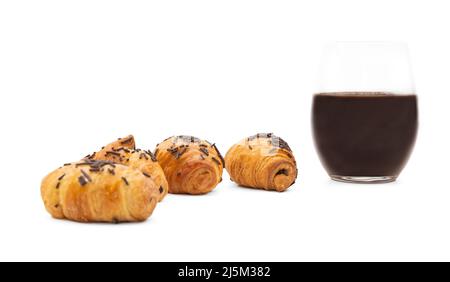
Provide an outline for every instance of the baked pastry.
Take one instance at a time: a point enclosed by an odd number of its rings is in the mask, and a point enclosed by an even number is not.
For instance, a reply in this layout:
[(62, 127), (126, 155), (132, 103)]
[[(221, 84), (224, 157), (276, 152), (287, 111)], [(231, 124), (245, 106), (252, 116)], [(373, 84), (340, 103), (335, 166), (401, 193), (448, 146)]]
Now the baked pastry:
[(271, 133), (267, 134), (263, 133), (252, 136), (242, 140), (230, 148), (225, 157), (226, 168), (231, 178), (231, 180), (243, 186), (268, 190), (284, 191), (294, 183), (297, 177), (297, 172), (296, 162), (291, 149), (285, 141)]
[(125, 165), (139, 170), (146, 176), (152, 179), (158, 187), (159, 196), (157, 201), (161, 201), (167, 194), (169, 189), (167, 181), (163, 170), (153, 154), (150, 150), (147, 151), (135, 148), (134, 136), (130, 135), (129, 136), (118, 140), (105, 146), (99, 151), (85, 157), (86, 159), (95, 160), (105, 160)]
[[(104, 146), (100, 149), (105, 152), (110, 151), (114, 151), (114, 149), (123, 148), (130, 149), (134, 149), (136, 148), (134, 136), (133, 135), (129, 135), (123, 138), (119, 138), (115, 141), (110, 143), (105, 146)], [(96, 156), (97, 152), (95, 152), (90, 155), (88, 155), (84, 158), (92, 159)]]
[(54, 218), (63, 218), (83, 222), (108, 222), (143, 221), (149, 217), (157, 204), (159, 193), (158, 188), (154, 182), (140, 171), (120, 164), (115, 164), (109, 161), (83, 160), (82, 161), (65, 165), (52, 172), (44, 178), (41, 184), (41, 195), (47, 210)]
[(169, 192), (177, 194), (204, 194), (213, 190), (222, 179), (222, 174), (225, 163), (220, 153), (215, 145), (195, 137), (189, 136), (173, 136), (165, 140), (156, 147), (154, 154), (164, 171), (167, 180), (169, 184)]

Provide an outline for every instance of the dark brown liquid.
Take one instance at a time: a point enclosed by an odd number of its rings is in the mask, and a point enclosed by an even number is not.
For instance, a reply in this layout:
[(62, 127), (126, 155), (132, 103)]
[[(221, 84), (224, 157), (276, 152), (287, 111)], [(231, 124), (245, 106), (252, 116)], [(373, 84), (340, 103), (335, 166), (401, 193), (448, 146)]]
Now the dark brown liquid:
[(418, 124), (417, 95), (397, 95), (386, 93), (352, 92), (344, 92), (342, 93), (322, 93), (314, 95), (312, 114), (312, 120), (313, 132), (318, 153), (323, 164), (330, 175), (349, 176), (398, 176), (408, 159), (415, 142)]

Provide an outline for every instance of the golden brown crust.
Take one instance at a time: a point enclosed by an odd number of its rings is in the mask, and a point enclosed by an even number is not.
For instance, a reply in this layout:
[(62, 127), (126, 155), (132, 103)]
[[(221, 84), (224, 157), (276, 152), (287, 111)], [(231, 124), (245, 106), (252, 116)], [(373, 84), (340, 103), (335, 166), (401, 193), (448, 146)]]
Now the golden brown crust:
[(165, 173), (169, 186), (169, 192), (176, 194), (204, 194), (213, 190), (222, 179), (222, 174), (224, 166), (224, 161), (220, 153), (215, 145), (195, 137), (189, 136), (174, 136), (165, 140), (160, 144), (158, 144), (154, 153)]
[(87, 159), (98, 160), (113, 161), (111, 162), (122, 164), (141, 171), (145, 176), (152, 179), (158, 187), (159, 196), (157, 201), (161, 201), (167, 194), (169, 190), (167, 181), (163, 170), (150, 150), (146, 151), (145, 150), (135, 149), (135, 142), (133, 136), (129, 135), (105, 146), (99, 151), (91, 155), (86, 157)]
[(288, 144), (280, 138), (270, 133), (265, 135), (264, 133), (252, 136), (242, 140), (230, 148), (225, 157), (226, 168), (231, 178), (231, 180), (243, 186), (268, 190), (284, 191), (288, 188), (295, 182), (297, 175), (296, 161)]
[(119, 148), (121, 147), (129, 149), (134, 149), (136, 148), (134, 136), (132, 135), (128, 135), (128, 136), (121, 138), (117, 138), (119, 139), (107, 145), (103, 148), (101, 149), (111, 150), (114, 148)]
[(66, 165), (52, 172), (44, 178), (41, 184), (41, 195), (48, 212), (55, 218), (65, 218), (76, 221), (85, 222), (109, 222), (142, 221), (148, 218), (156, 206), (159, 194), (157, 185), (149, 178), (144, 176), (141, 171), (122, 165), (104, 161), (82, 160), (82, 161)]
[[(123, 138), (118, 138), (117, 140), (106, 145), (101, 148), (101, 151), (105, 153), (108, 152), (115, 151), (115, 149), (122, 148), (128, 149), (130, 150), (135, 149), (135, 140), (133, 135), (129, 135)], [(95, 152), (91, 154), (84, 157), (84, 159), (97, 159), (95, 158), (98, 152)], [(114, 161), (116, 160), (112, 160), (110, 161)]]

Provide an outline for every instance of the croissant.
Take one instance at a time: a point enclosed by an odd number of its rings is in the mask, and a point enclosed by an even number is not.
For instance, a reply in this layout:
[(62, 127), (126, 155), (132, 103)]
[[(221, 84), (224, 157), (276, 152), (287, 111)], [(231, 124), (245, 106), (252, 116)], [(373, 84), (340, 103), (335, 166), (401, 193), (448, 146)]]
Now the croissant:
[(103, 147), (100, 151), (87, 156), (86, 159), (97, 160), (104, 160), (111, 161), (115, 163), (119, 163), (141, 171), (145, 175), (153, 180), (158, 187), (159, 195), (158, 200), (160, 201), (167, 195), (169, 188), (164, 172), (154, 155), (150, 150), (146, 151), (138, 149), (135, 149), (135, 142), (133, 136), (129, 135), (128, 137), (122, 138)]
[(242, 140), (230, 148), (225, 157), (226, 168), (231, 178), (231, 180), (243, 186), (268, 190), (284, 191), (294, 183), (297, 177), (298, 172), (295, 159), (289, 145), (282, 139), (270, 133), (265, 135), (264, 133), (252, 136)]
[(163, 169), (169, 184), (169, 192), (177, 194), (204, 194), (213, 190), (222, 179), (222, 174), (225, 163), (220, 153), (215, 145), (195, 137), (189, 136), (173, 136), (165, 140), (157, 146), (154, 154)]
[(109, 222), (142, 221), (148, 218), (152, 213), (158, 201), (158, 188), (154, 182), (140, 171), (126, 166), (107, 161), (87, 160), (65, 165), (48, 174), (41, 183), (41, 195), (47, 210), (53, 217), (63, 219), (63, 218), (83, 222)]

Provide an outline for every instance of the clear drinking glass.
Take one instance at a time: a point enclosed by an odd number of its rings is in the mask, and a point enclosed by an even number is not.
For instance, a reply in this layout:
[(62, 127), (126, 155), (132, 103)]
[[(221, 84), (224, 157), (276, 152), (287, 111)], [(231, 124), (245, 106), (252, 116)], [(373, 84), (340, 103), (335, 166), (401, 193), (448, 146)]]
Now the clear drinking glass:
[(337, 42), (328, 44), (324, 48), (318, 78), (318, 86), (313, 99), (312, 112), (312, 127), (316, 148), (323, 166), (333, 180), (356, 183), (379, 183), (395, 181), (408, 160), (416, 139), (418, 120), (417, 98), (414, 86), (408, 51), (406, 44), (389, 42)]

